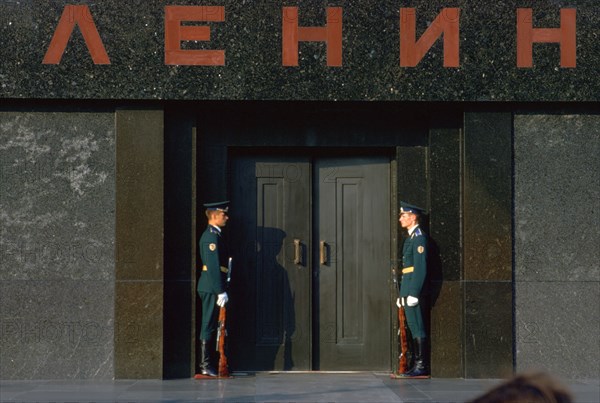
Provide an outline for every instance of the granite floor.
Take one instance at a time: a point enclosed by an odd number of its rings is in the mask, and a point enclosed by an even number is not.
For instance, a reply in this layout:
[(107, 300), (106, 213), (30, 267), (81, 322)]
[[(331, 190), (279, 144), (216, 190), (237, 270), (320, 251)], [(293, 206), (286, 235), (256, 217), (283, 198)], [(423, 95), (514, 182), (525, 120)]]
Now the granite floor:
[[(104, 381), (49, 380), (37, 381), (0, 381), (0, 402), (6, 402), (281, 402), (463, 402), (475, 397), (502, 381), (493, 379), (477, 380), (454, 379), (398, 380), (390, 379), (388, 374), (368, 373), (261, 373), (249, 375), (238, 374), (233, 379), (209, 380), (179, 379), (175, 380), (126, 380)], [(600, 381), (566, 381), (578, 403), (600, 403)]]

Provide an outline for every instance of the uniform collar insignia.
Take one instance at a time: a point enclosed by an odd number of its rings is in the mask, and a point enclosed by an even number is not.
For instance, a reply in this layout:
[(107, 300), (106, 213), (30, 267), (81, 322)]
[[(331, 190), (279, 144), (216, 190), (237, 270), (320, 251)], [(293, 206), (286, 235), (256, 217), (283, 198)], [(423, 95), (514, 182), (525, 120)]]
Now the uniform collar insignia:
[(412, 232), (410, 235), (410, 237), (411, 239), (415, 237), (416, 236), (422, 236), (423, 234), (420, 228), (421, 227), (416, 227)]

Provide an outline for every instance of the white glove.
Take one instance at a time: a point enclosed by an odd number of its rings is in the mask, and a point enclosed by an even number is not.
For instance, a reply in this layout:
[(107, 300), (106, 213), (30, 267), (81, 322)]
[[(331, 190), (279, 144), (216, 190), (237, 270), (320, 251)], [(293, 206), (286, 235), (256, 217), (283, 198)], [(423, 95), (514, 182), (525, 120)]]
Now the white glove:
[(397, 298), (396, 304), (398, 308), (401, 308), (402, 306), (402, 298)]
[(224, 292), (218, 295), (217, 304), (220, 307), (224, 307), (225, 305), (228, 301), (228, 296), (226, 292)]
[(418, 298), (414, 297), (413, 297), (409, 295), (406, 300), (407, 305), (410, 307), (416, 306), (418, 303)]

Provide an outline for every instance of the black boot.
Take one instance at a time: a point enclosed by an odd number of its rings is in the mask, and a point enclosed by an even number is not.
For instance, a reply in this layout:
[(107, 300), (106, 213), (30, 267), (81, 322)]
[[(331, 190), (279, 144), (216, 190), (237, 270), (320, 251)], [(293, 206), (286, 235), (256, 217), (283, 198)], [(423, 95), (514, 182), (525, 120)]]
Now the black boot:
[(425, 357), (425, 344), (426, 340), (422, 338), (415, 338), (414, 340), (415, 350), (415, 362), (413, 368), (402, 376), (409, 377), (420, 377), (429, 376), (428, 372)]
[(200, 343), (201, 356), (200, 363), (200, 368), (201, 374), (207, 376), (216, 377), (217, 374), (210, 364), (211, 358), (210, 360), (211, 354), (210, 348), (211, 344), (206, 340), (201, 340)]

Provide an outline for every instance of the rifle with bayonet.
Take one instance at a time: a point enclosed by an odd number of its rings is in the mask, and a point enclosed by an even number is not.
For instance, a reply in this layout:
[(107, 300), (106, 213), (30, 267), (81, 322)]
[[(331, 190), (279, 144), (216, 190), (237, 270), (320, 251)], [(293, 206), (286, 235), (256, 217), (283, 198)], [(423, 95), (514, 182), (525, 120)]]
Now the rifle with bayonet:
[[(227, 333), (225, 325), (226, 323), (226, 310), (225, 306), (220, 307), (218, 322), (217, 335), (217, 350), (219, 353), (218, 377), (225, 378), (230, 377), (229, 373), (226, 354), (225, 351), (225, 341)], [(232, 263), (232, 259), (230, 256), (228, 263), (228, 268), (227, 283), (229, 284), (231, 279)]]

